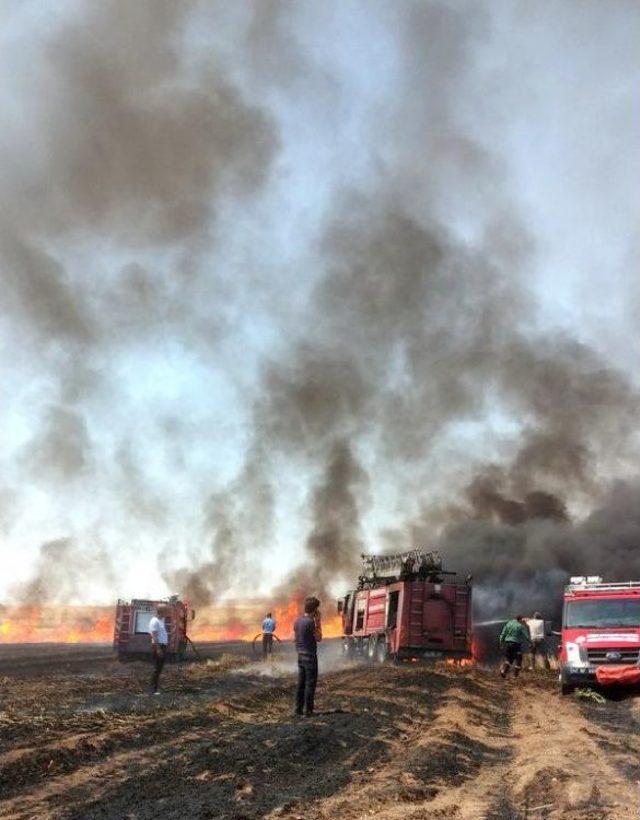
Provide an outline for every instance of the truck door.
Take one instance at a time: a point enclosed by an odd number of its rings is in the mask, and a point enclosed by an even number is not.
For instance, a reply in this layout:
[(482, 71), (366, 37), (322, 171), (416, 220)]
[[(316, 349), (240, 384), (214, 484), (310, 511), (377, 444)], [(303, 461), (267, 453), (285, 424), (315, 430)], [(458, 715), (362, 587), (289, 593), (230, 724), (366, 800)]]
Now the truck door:
[(453, 627), (452, 608), (450, 603), (440, 596), (435, 595), (424, 600), (423, 615), (424, 634), (428, 643), (432, 643), (446, 646), (451, 643)]

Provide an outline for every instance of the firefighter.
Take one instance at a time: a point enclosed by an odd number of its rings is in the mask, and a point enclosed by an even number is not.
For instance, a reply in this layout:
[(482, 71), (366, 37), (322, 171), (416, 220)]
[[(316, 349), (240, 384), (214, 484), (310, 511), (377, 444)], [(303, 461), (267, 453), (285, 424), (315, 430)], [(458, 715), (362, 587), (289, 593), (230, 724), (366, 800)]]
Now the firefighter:
[(317, 645), (322, 639), (321, 617), (319, 608), (320, 602), (316, 597), (307, 597), (304, 606), (304, 614), (295, 621), (294, 628), (295, 643), (298, 656), (298, 682), (296, 691), (295, 714), (299, 716), (311, 716), (314, 711), (314, 700), (318, 674), (317, 651)]
[(505, 654), (505, 659), (500, 669), (501, 677), (505, 678), (512, 667), (515, 677), (517, 677), (522, 666), (522, 647), (523, 643), (529, 640), (529, 635), (528, 630), (522, 615), (517, 615), (516, 617), (506, 622), (501, 632), (499, 640)]
[(262, 623), (262, 648), (263, 660), (266, 660), (268, 655), (271, 655), (273, 650), (273, 638), (276, 628), (276, 622), (270, 611), (266, 616)]
[(535, 612), (532, 618), (527, 619), (526, 622), (529, 632), (530, 645), (531, 667), (533, 671), (536, 667), (536, 659), (539, 655), (543, 660), (544, 668), (549, 669), (550, 665), (545, 645), (545, 631), (544, 620), (540, 612)]
[(167, 608), (162, 604), (157, 607), (155, 616), (150, 619), (149, 626), (154, 662), (154, 670), (151, 682), (152, 694), (159, 695), (159, 679), (165, 662), (168, 642), (168, 633), (165, 624), (165, 617), (167, 613)]

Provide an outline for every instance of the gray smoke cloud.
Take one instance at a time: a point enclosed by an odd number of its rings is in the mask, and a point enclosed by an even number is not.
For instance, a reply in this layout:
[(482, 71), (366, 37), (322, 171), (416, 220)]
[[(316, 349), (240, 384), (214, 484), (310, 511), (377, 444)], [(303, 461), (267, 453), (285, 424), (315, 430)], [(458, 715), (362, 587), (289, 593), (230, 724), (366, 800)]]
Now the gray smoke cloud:
[(36, 606), (58, 603), (81, 603), (95, 582), (105, 578), (112, 583), (116, 580), (113, 565), (107, 551), (97, 538), (91, 547), (79, 544), (70, 537), (63, 537), (41, 544), (31, 575), (27, 581), (14, 586), (11, 597), (23, 603)]
[[(447, 5), (406, 5), (399, 21), (412, 82), (424, 81), (425, 99), (418, 101), (400, 85), (394, 114), (404, 127), (393, 147), (393, 175), (383, 168), (367, 180), (367, 193), (350, 190), (337, 193), (319, 248), (324, 272), (311, 294), (303, 338), (284, 359), (265, 368), (254, 433), (263, 445), (321, 466), (337, 436), (346, 453), (365, 440), (388, 479), (412, 489), (428, 478), (419, 461), (427, 459), (439, 435), (496, 407), (521, 424), (506, 464), (482, 466), (467, 488), (452, 486), (450, 509), (438, 509), (429, 498), (422, 498), (423, 516), (386, 534), (386, 545), (400, 549), (418, 544), (439, 545), (455, 569), (474, 572), (480, 586), (479, 605), (482, 615), (504, 614), (506, 605), (557, 607), (558, 584), (568, 573), (609, 567), (606, 539), (592, 543), (589, 516), (571, 524), (569, 503), (597, 504), (616, 465), (627, 465), (636, 446), (634, 425), (640, 396), (628, 378), (587, 345), (562, 333), (537, 332), (531, 319), (536, 304), (527, 279), (536, 246), (518, 217), (497, 158), (459, 126), (459, 88), (469, 81), (478, 30)], [(361, 492), (374, 478), (360, 465), (361, 480), (350, 486), (330, 458), (324, 479), (310, 495), (311, 530), (306, 543), (306, 565), (284, 583), (290, 592), (310, 587), (323, 593), (345, 569), (352, 572), (363, 542), (360, 534)], [(441, 210), (449, 190), (454, 201), (474, 189), (491, 191), (482, 232), (473, 242), (462, 242), (446, 225)], [(615, 569), (628, 575), (629, 550), (623, 550)], [(418, 135), (430, 160), (417, 169)], [(382, 125), (377, 144), (383, 147), (389, 136)], [(412, 470), (419, 480), (406, 480)], [(411, 166), (411, 180), (402, 170)]]
[[(302, 506), (294, 509), (301, 534), (293, 570), (274, 580), (277, 600), (306, 591), (328, 596), (337, 584), (355, 580), (360, 551), (439, 545), (450, 568), (476, 575), (480, 613), (493, 616), (516, 605), (553, 607), (551, 590), (569, 572), (599, 572), (610, 553), (604, 533), (614, 509), (627, 516), (636, 485), (611, 482), (635, 472), (639, 394), (633, 379), (578, 333), (544, 322), (538, 278), (545, 247), (514, 178), (505, 120), (522, 116), (525, 92), (513, 86), (510, 45), (526, 35), (515, 12), (503, 15), (472, 2), (347, 3), (338, 10), (290, 2), (243, 5), (112, 1), (85, 5), (40, 42), (27, 82), (34, 102), (30, 123), (37, 161), (7, 172), (0, 240), (6, 324), (31, 352), (44, 346), (48, 375), (30, 433), (16, 457), (24, 476), (67, 486), (104, 466), (96, 442), (109, 426), (109, 401), (116, 405), (127, 354), (143, 350), (135, 380), (162, 383), (147, 361), (185, 351), (198, 381), (206, 384), (212, 363), (230, 375), (236, 394), (227, 415), (240, 417), (243, 453), (235, 475), (193, 476), (194, 453), (223, 447), (226, 430), (200, 418), (184, 387), (171, 413), (151, 405), (127, 416), (109, 442), (107, 477), (127, 521), (170, 531), (178, 516), (168, 500), (187, 485), (195, 488), (178, 503), (191, 509), (173, 532), (189, 527), (186, 563), (164, 539), (158, 567), (167, 585), (202, 606), (254, 581), (262, 553), (278, 552), (285, 480), (294, 478)], [(581, 31), (602, 31), (599, 4), (581, 4)], [(611, 569), (629, 575), (630, 542), (621, 537)], [(535, 54), (555, 24), (553, 14), (535, 35)], [(219, 383), (206, 386), (212, 402)]]

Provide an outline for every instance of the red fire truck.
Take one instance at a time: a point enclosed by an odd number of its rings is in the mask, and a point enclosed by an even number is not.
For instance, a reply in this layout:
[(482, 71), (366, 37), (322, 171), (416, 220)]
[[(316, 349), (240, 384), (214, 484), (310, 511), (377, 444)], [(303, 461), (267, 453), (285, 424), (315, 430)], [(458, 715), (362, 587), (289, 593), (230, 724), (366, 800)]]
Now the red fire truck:
[(559, 680), (562, 694), (569, 694), (579, 683), (628, 684), (640, 683), (640, 582), (603, 583), (602, 578), (594, 576), (572, 577), (565, 588), (561, 642)]
[(437, 553), (411, 550), (400, 554), (380, 556), (376, 555), (362, 555), (364, 570), (357, 588), (338, 600), (338, 611), (342, 616), (344, 654), (349, 658), (359, 654), (382, 663), (389, 658), (396, 660), (415, 658), (471, 658), (471, 576), (464, 582), (444, 581), (444, 577), (456, 574), (443, 571), (440, 557)]
[(166, 609), (165, 623), (169, 640), (167, 654), (168, 660), (181, 660), (190, 642), (187, 632), (187, 623), (195, 618), (195, 613), (175, 595), (167, 599), (160, 600), (133, 599), (129, 602), (121, 600), (117, 601), (113, 644), (120, 660), (132, 659), (144, 656), (150, 656), (152, 652), (149, 631), (149, 623), (159, 605), (163, 605)]

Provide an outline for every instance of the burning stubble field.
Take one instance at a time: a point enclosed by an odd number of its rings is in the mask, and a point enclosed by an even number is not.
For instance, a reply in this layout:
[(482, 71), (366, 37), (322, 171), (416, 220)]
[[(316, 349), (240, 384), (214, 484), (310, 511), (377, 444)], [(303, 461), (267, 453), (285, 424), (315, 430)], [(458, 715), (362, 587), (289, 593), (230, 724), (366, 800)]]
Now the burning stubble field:
[(70, 653), (32, 650), (33, 664), (24, 652), (0, 657), (0, 815), (4, 818), (136, 818), (279, 818), (313, 820), (377, 818), (500, 820), (523, 818), (563, 818), (577, 820), (620, 820), (639, 817), (640, 700), (633, 697), (613, 699), (602, 705), (557, 696), (553, 678), (539, 671), (505, 683), (491, 669), (411, 666), (393, 667), (341, 666), (325, 657), (318, 695), (319, 715), (306, 721), (291, 716), (293, 686), (292, 660), (284, 656), (271, 667), (261, 667), (236, 647), (235, 654), (220, 654), (202, 662), (166, 668), (162, 695), (155, 698), (147, 693), (149, 669), (144, 663), (119, 664), (94, 649)]

